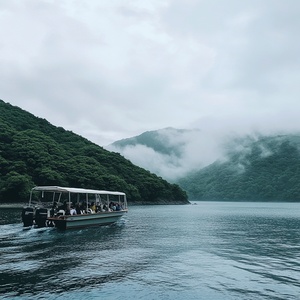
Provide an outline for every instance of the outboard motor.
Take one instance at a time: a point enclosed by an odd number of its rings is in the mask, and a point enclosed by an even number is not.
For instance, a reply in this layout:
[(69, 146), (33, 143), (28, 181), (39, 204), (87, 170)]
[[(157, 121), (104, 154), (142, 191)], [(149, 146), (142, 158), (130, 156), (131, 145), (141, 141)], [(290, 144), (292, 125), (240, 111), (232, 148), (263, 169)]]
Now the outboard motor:
[(28, 227), (33, 225), (33, 208), (31, 207), (24, 207), (22, 211), (22, 219), (23, 225), (24, 227)]
[(38, 208), (37, 210), (36, 208), (35, 217), (35, 222), (38, 228), (39, 227), (46, 227), (46, 222), (48, 214), (48, 210), (45, 208)]

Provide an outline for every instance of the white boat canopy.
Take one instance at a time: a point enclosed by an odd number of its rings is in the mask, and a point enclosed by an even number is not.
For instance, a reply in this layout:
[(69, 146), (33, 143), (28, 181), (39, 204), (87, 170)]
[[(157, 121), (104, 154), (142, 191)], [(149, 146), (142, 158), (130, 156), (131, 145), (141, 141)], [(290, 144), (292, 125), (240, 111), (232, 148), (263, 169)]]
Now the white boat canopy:
[(37, 186), (33, 188), (32, 191), (43, 191), (48, 192), (67, 193), (87, 194), (97, 194), (102, 195), (100, 194), (110, 195), (114, 195), (125, 196), (125, 193), (121, 192), (114, 191), (98, 190), (89, 189), (77, 188), (66, 187), (54, 186)]

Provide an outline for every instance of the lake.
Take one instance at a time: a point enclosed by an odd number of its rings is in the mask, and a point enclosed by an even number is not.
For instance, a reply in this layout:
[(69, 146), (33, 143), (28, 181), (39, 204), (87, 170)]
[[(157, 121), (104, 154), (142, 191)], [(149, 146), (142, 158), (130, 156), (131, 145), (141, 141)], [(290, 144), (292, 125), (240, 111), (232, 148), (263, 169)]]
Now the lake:
[(156, 299), (223, 299), (285, 299), (300, 299), (300, 203), (245, 203), (223, 202), (197, 202), (197, 205), (175, 206), (137, 206), (129, 207), (129, 212), (118, 223), (109, 226), (62, 232), (52, 228), (23, 230), (20, 217), (21, 209), (0, 208), (0, 299)]

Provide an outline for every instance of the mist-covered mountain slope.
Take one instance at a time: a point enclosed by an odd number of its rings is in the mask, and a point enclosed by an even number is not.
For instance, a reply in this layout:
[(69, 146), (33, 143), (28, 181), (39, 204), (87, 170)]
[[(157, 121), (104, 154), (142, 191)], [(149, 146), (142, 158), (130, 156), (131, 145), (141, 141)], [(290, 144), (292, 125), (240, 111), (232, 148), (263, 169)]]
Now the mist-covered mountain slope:
[(172, 128), (166, 128), (161, 130), (146, 132), (139, 136), (115, 142), (110, 147), (135, 163), (157, 174), (175, 182), (186, 191), (190, 200), (215, 200), (238, 201), (300, 201), (300, 134), (270, 135), (254, 134), (241, 137), (227, 136), (213, 136), (198, 130), (180, 130)]
[(108, 147), (113, 147), (122, 150), (128, 147), (131, 147), (139, 145), (145, 146), (154, 150), (155, 152), (171, 156), (172, 154), (176, 157), (181, 157), (183, 152), (182, 147), (184, 146), (184, 142), (178, 137), (190, 132), (189, 130), (181, 129), (177, 129), (170, 127), (162, 129), (153, 131), (148, 131), (141, 134), (137, 136), (120, 140), (113, 143)]
[(148, 170), (170, 181), (174, 181), (193, 170), (197, 170), (215, 161), (221, 155), (219, 147), (216, 143), (216, 139), (212, 139), (212, 136), (204, 133), (198, 129), (186, 130), (188, 129), (177, 129), (169, 127), (163, 129), (145, 132), (138, 136), (117, 141), (112, 144), (107, 146), (106, 149), (120, 153), (135, 164)]
[(156, 175), (133, 164), (119, 154), (108, 151), (80, 136), (62, 128), (54, 126), (44, 119), (38, 118), (16, 106), (11, 105), (0, 100), (0, 202), (27, 201), (31, 187), (38, 185), (53, 185), (79, 187), (86, 188), (124, 191), (127, 195), (129, 204), (185, 204), (189, 203), (185, 192), (177, 184), (171, 184)]
[(300, 201), (300, 135), (280, 135), (278, 136), (273, 136), (254, 138), (247, 137), (235, 140), (228, 145), (226, 157), (177, 181), (180, 186), (187, 191), (190, 199), (205, 200), (253, 201)]

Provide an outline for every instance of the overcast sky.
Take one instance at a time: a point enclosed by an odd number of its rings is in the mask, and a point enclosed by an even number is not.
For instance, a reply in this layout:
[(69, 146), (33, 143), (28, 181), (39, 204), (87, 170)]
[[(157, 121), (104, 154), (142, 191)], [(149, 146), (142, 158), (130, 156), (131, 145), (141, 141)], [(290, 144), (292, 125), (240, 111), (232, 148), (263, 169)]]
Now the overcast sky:
[(300, 19), (300, 0), (159, 0), (72, 0), (0, 0), (0, 98), (47, 120), (57, 126), (61, 126), (83, 136), (100, 145), (106, 145), (120, 139), (137, 135), (145, 131), (167, 127), (184, 128), (199, 128), (206, 131), (228, 132), (232, 131), (245, 132), (252, 130), (271, 131), (275, 130), (300, 131), (300, 41), (299, 37)]

